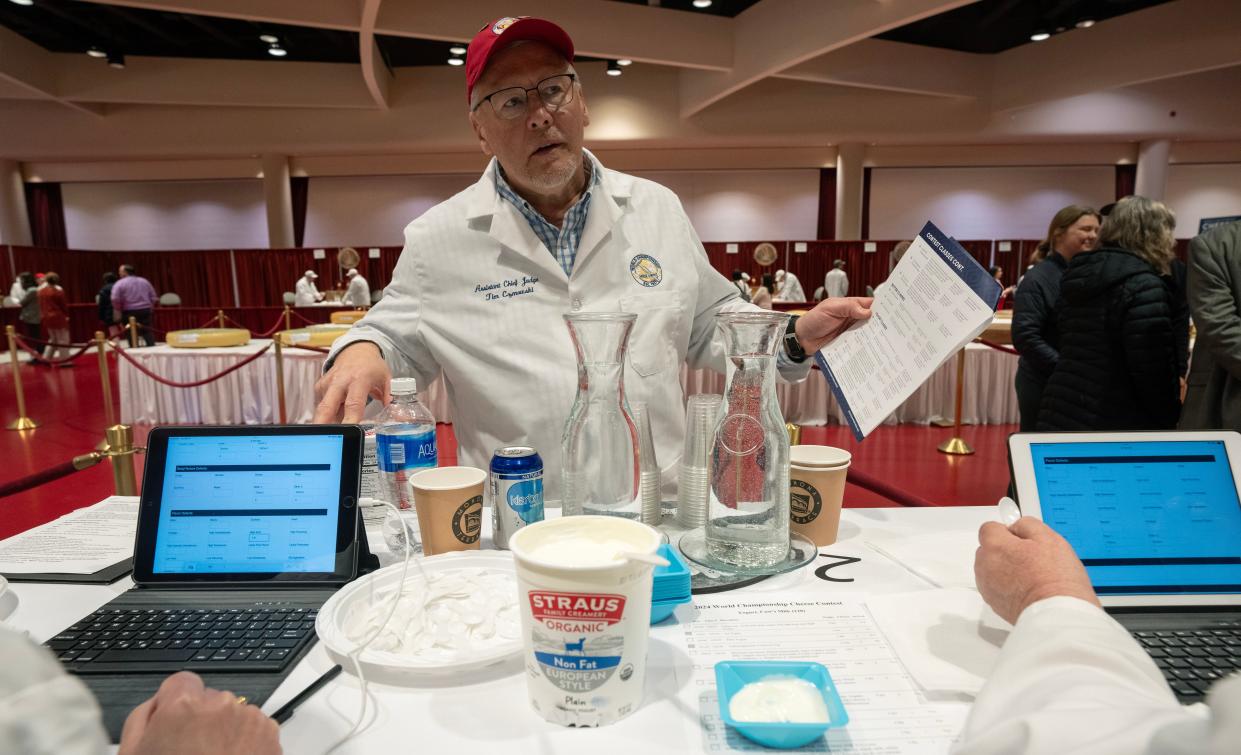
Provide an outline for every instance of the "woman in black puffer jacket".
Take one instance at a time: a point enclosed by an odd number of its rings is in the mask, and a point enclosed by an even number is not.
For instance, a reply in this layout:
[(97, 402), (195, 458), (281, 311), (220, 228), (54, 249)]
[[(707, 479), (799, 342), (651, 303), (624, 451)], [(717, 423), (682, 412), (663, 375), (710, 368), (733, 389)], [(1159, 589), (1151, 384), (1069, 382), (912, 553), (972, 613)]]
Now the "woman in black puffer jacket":
[(1179, 376), (1174, 330), (1175, 292), (1169, 269), (1174, 258), (1174, 215), (1164, 204), (1133, 195), (1119, 201), (1103, 223), (1098, 250), (1074, 257), (1063, 277), (1056, 312), (1060, 341), (1060, 358), (1046, 386), (1039, 413), (1038, 431), (1097, 430), (1151, 430), (1175, 428), (1180, 413)]

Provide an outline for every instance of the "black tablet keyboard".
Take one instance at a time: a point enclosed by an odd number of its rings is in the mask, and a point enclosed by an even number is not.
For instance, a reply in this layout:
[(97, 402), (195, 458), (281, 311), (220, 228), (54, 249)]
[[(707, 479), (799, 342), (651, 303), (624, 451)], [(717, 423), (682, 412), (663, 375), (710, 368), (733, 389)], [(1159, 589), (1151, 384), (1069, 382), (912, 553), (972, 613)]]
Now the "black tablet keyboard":
[(284, 668), (313, 636), (318, 609), (259, 606), (251, 608), (206, 609), (202, 608), (133, 609), (103, 608), (80, 621), (46, 642), (69, 671), (80, 674), (128, 672), (171, 672), (185, 669), (199, 671), (276, 671)]
[(1241, 629), (1210, 629), (1187, 631), (1137, 631), (1132, 633), (1159, 667), (1178, 698), (1184, 701), (1202, 700), (1210, 686), (1220, 679), (1241, 670)]

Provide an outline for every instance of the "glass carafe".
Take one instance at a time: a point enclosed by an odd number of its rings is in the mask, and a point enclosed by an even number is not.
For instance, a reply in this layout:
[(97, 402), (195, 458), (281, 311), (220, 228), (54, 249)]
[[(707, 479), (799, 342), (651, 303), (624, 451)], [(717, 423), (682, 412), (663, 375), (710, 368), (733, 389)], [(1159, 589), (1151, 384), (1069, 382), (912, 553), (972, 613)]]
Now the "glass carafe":
[(780, 347), (789, 316), (780, 312), (721, 312), (715, 319), (728, 351), (725, 396), (716, 425), (711, 464), (711, 489), (705, 536), (707, 555), (719, 561), (750, 570), (784, 562), (789, 553), (789, 442), (775, 390), (776, 350)]
[(639, 497), (639, 459), (635, 424), (625, 402), (623, 376), (629, 336), (638, 315), (630, 313), (583, 312), (563, 315), (575, 348), (578, 368), (578, 388), (576, 398), (562, 436), (562, 515), (590, 514), (641, 519), (641, 505)]

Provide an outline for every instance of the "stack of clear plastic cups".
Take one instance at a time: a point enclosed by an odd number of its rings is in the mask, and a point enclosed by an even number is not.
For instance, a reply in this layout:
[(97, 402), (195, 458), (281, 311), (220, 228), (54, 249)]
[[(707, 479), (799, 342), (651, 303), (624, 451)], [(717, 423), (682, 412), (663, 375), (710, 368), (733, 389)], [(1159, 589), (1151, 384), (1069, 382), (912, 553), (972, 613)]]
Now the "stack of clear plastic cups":
[(724, 397), (718, 394), (695, 394), (688, 398), (685, 445), (679, 473), (677, 520), (683, 527), (701, 527), (706, 523), (710, 490), (710, 463), (716, 422)]
[(657, 527), (662, 522), (661, 490), (661, 474), (655, 451), (649, 413), (646, 403), (641, 402), (630, 402), (630, 412), (636, 425), (639, 453), (641, 518), (642, 523)]

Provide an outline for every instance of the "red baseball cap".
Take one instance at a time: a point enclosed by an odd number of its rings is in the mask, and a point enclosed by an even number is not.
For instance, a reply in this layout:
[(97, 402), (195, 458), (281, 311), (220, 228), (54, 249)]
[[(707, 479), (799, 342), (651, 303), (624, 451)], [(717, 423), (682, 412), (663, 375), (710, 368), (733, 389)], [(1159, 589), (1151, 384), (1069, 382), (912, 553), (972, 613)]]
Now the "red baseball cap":
[(466, 63), (467, 103), (471, 100), (473, 87), (482, 76), (493, 53), (519, 41), (535, 41), (543, 43), (560, 53), (567, 61), (572, 62), (574, 58), (574, 48), (572, 40), (564, 30), (554, 23), (540, 18), (523, 16), (519, 17), (504, 17), (483, 26), (468, 45)]

